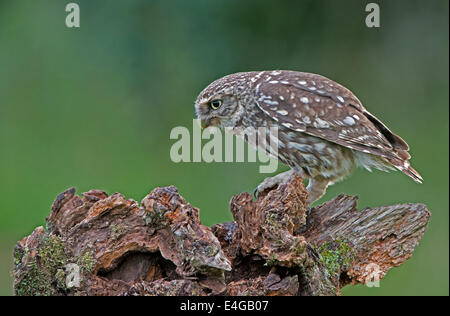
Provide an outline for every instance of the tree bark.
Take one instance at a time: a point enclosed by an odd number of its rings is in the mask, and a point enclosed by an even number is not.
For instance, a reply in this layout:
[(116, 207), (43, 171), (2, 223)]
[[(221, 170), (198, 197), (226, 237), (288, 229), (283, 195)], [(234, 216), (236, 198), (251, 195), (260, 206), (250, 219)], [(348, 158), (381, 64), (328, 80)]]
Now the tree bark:
[(47, 229), (39, 227), (29, 236), (18, 242), (15, 248), (14, 288), (16, 295), (339, 295), (341, 288), (349, 283), (375, 285), (392, 268), (400, 265), (409, 258), (422, 237), (431, 215), (424, 204), (403, 204), (356, 210), (357, 197), (341, 195), (313, 209), (305, 207), (307, 193), (301, 179), (294, 176), (289, 182), (260, 195), (255, 202), (248, 192), (234, 196), (229, 205), (235, 221), (214, 225), (210, 228), (201, 224), (198, 209), (186, 202), (178, 193), (175, 187), (156, 188), (139, 203), (118, 193), (108, 196), (104, 191), (92, 190), (77, 197), (74, 187), (58, 195), (47, 221)]

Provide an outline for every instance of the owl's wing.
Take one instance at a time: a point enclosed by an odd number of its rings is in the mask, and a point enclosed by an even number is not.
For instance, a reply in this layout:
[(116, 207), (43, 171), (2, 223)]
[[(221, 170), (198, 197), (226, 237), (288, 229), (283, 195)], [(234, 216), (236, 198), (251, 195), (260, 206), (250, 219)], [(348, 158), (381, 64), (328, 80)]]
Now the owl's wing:
[(338, 144), (352, 149), (390, 158), (396, 158), (409, 159), (408, 146), (401, 138), (389, 131), (387, 127), (365, 109), (357, 98), (349, 90), (325, 77), (313, 74), (293, 72), (283, 72), (277, 76), (265, 76), (256, 84), (256, 101), (259, 108), (267, 115), (285, 127), (294, 131), (303, 132)]

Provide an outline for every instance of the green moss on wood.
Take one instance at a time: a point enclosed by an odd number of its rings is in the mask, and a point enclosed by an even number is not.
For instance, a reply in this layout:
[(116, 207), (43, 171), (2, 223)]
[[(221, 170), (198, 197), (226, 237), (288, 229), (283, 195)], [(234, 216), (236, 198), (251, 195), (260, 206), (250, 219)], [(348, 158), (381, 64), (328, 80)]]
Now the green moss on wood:
[(325, 265), (327, 269), (329, 274), (333, 277), (338, 277), (341, 271), (347, 269), (350, 265), (354, 257), (354, 252), (352, 248), (349, 244), (344, 238), (338, 237), (337, 239), (326, 243), (319, 247), (318, 252), (320, 256), (320, 262)]
[[(58, 295), (58, 288), (63, 287), (63, 291), (65, 288), (65, 282), (61, 282), (62, 278), (63, 278), (64, 268), (67, 263), (68, 257), (65, 250), (63, 241), (59, 237), (52, 235), (47, 235), (41, 242), (36, 255), (32, 258), (31, 262), (27, 263), (27, 272), (22, 278), (20, 282), (15, 285), (15, 294), (21, 296), (43, 296)], [(16, 257), (16, 260), (21, 260), (17, 263), (20, 263), (28, 251), (26, 248), (21, 256)]]
[(80, 267), (80, 271), (84, 273), (91, 273), (93, 270), (95, 266), (96, 262), (96, 260), (94, 256), (93, 250), (86, 250), (84, 253), (79, 256), (76, 263)]

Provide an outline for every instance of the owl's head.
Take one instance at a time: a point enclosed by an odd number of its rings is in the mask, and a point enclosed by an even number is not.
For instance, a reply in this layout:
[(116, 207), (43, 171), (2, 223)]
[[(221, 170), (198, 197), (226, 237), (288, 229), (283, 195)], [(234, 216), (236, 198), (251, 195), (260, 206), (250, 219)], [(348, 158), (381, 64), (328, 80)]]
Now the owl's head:
[(213, 82), (204, 89), (199, 95), (195, 103), (195, 111), (197, 116), (201, 121), (203, 127), (215, 126), (220, 127), (234, 127), (236, 122), (240, 119), (243, 114), (243, 105), (241, 101), (241, 94), (242, 88), (245, 84), (242, 79), (242, 75), (240, 73), (226, 76)]

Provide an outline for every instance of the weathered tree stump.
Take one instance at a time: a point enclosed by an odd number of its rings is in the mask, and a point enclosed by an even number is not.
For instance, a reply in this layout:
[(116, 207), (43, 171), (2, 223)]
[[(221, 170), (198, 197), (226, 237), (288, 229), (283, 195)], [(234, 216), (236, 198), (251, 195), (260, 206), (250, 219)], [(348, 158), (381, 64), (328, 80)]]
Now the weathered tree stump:
[(389, 269), (400, 265), (409, 258), (422, 237), (431, 215), (424, 204), (405, 204), (356, 210), (357, 197), (341, 195), (309, 212), (305, 206), (307, 193), (300, 178), (292, 178), (288, 183), (263, 194), (255, 202), (250, 194), (244, 193), (232, 197), (230, 206), (235, 222), (214, 225), (210, 228), (201, 224), (198, 209), (186, 202), (178, 193), (176, 187), (156, 188), (139, 203), (118, 193), (108, 196), (104, 191), (92, 190), (77, 196), (73, 187), (58, 196), (47, 219), (47, 229), (39, 227), (29, 236), (18, 242), (15, 248), (14, 288), (16, 295), (338, 295), (344, 285), (371, 282), (382, 279)]

